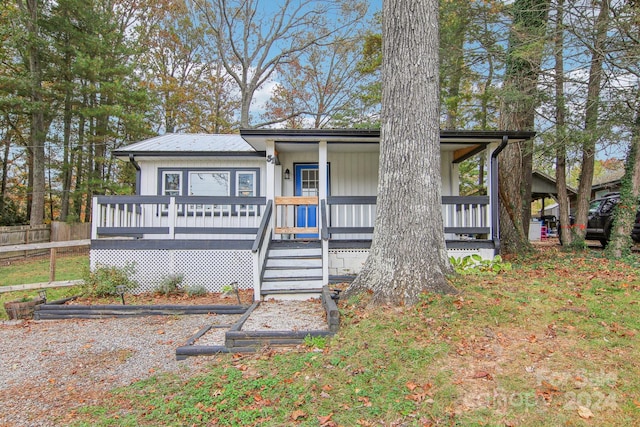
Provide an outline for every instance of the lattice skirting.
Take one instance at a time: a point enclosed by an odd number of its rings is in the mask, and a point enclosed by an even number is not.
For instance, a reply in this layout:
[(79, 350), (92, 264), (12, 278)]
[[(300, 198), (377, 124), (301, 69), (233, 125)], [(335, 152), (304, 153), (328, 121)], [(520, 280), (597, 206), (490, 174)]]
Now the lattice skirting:
[(494, 249), (488, 249), (484, 248), (482, 249), (448, 249), (447, 251), (449, 257), (454, 257), (459, 259), (468, 256), (476, 254), (480, 255), (484, 259), (489, 260), (493, 260), (494, 256)]
[[(351, 275), (359, 273), (369, 253), (369, 249), (334, 249), (329, 251), (329, 275)], [(480, 255), (484, 259), (494, 259), (494, 253), (493, 249), (448, 249), (447, 252), (449, 257), (463, 258), (469, 255), (476, 254)]]
[(100, 250), (92, 249), (90, 253), (90, 263), (92, 271), (101, 265), (106, 266), (124, 267), (132, 263), (135, 270), (133, 279), (140, 283), (136, 292), (154, 291), (162, 281), (170, 275), (179, 274), (184, 275), (182, 285), (188, 287), (203, 287), (210, 292), (221, 292), (224, 286), (237, 282), (240, 289), (251, 289), (253, 285), (253, 262), (251, 250), (231, 250), (227, 251), (215, 250)]

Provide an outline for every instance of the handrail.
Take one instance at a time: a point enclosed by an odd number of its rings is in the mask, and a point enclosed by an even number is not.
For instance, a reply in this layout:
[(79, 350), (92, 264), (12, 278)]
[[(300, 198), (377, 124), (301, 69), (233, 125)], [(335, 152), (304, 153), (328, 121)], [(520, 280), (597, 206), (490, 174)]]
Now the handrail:
[(266, 205), (264, 214), (257, 232), (256, 235), (256, 239), (255, 239), (251, 249), (253, 253), (256, 253), (262, 245), (266, 236), (266, 233), (272, 212), (272, 200), (269, 200)]
[(324, 240), (329, 240), (328, 222), (327, 217), (326, 206), (326, 202), (323, 198), (321, 201), (321, 238)]
[[(331, 196), (327, 198), (327, 205), (334, 205), (349, 204), (354, 205), (373, 204), (377, 203), (377, 196)], [(442, 204), (469, 204), (488, 205), (490, 202), (489, 196), (442, 196), (441, 200)]]
[(329, 205), (348, 204), (358, 205), (367, 204), (376, 204), (377, 200), (377, 196), (330, 196), (326, 198)]

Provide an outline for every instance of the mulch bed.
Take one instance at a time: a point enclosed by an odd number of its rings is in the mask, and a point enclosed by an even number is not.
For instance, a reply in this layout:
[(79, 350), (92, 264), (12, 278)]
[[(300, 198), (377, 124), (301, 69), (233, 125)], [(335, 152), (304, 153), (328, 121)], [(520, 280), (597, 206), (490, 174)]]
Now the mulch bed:
[[(158, 293), (125, 294), (125, 305), (250, 305), (253, 301), (253, 290), (239, 290), (240, 304), (235, 294), (213, 293), (197, 296), (191, 296), (185, 293), (179, 293), (166, 295)], [(121, 296), (99, 297), (80, 296), (64, 304), (70, 305), (116, 305), (121, 304)]]
[(239, 295), (211, 294), (200, 296), (190, 296), (185, 293), (165, 294), (156, 293), (133, 295), (124, 295), (124, 305), (120, 297), (97, 298), (93, 297), (81, 297), (49, 302), (36, 307), (34, 314), (35, 320), (45, 320), (75, 318), (91, 319), (113, 317), (129, 317), (159, 315), (231, 314), (243, 314), (250, 304), (244, 304), (243, 301), (252, 301), (253, 291), (241, 291)]

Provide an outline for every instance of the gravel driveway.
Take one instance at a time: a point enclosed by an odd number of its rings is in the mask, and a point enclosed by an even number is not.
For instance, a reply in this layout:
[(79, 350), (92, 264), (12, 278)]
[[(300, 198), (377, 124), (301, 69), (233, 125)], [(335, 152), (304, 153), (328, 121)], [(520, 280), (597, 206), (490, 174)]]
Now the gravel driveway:
[(230, 324), (236, 321), (241, 315), (192, 315), (187, 316), (162, 316), (91, 320), (72, 320), (9, 322), (0, 322), (0, 426), (41, 426), (66, 425), (65, 420), (60, 418), (76, 407), (93, 404), (106, 391), (163, 372), (173, 372), (189, 377), (203, 368), (212, 360), (205, 358), (192, 358), (176, 362), (175, 349), (206, 324)]
[[(0, 426), (44, 426), (67, 425), (65, 417), (78, 407), (94, 404), (108, 391), (160, 373), (173, 372), (186, 378), (204, 371), (212, 359), (205, 357), (193, 357), (177, 362), (174, 351), (205, 325), (232, 325), (242, 315), (186, 315), (182, 316), (155, 316), (131, 318), (114, 318), (95, 320), (67, 320), (0, 322)], [(247, 330), (311, 330), (326, 329), (327, 325), (321, 303), (317, 301), (265, 301), (251, 315), (243, 328)], [(218, 338), (217, 346), (223, 344), (225, 328), (213, 328), (210, 333)]]

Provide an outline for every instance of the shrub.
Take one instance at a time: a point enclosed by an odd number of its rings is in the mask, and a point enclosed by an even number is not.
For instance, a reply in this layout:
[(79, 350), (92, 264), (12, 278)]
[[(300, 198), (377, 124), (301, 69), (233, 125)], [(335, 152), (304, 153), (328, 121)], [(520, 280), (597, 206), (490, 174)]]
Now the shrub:
[(207, 289), (203, 286), (199, 285), (200, 286), (189, 286), (186, 288), (186, 292), (188, 296), (202, 296), (207, 294), (208, 293)]
[(183, 291), (180, 287), (183, 281), (184, 277), (182, 274), (170, 274), (162, 280), (156, 288), (156, 292), (165, 295), (173, 295), (181, 293)]
[(136, 288), (139, 284), (131, 278), (135, 273), (135, 265), (132, 263), (128, 263), (123, 267), (108, 266), (98, 265), (92, 272), (88, 269), (84, 272), (83, 276), (85, 291), (88, 295), (96, 297), (102, 297), (118, 295), (118, 286), (123, 286), (125, 291), (130, 291)]

